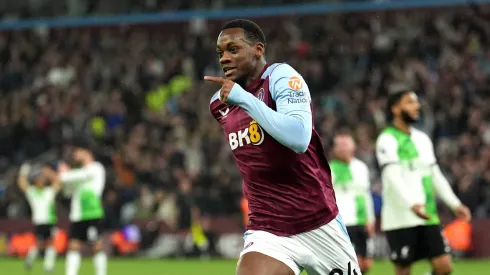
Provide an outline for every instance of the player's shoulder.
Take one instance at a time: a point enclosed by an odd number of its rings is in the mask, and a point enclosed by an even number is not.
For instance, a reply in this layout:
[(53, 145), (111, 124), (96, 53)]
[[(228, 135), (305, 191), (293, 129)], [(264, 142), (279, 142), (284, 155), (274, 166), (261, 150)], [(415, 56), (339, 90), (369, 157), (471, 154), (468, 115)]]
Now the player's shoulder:
[(292, 77), (296, 76), (301, 77), (300, 75), (293, 67), (286, 63), (274, 63), (269, 66), (265, 71), (262, 76), (262, 80), (268, 77), (271, 81), (286, 77)]
[(105, 168), (103, 164), (97, 161), (95, 161), (94, 163), (93, 161), (92, 167), (91, 165), (92, 169), (99, 171), (104, 172), (105, 172)]
[(419, 129), (412, 127), (411, 131), (411, 135), (412, 139), (418, 140), (422, 141), (426, 143), (432, 143), (432, 142), (428, 134)]
[(384, 130), (378, 135), (376, 142), (376, 147), (396, 146), (397, 144), (396, 138), (391, 134), (389, 130), (387, 130), (388, 128)]
[(221, 91), (217, 90), (219, 91), (215, 92), (211, 98), (209, 103), (210, 105), (214, 103), (213, 102), (217, 101), (218, 99), (219, 101), (219, 92)]
[(352, 159), (352, 164), (356, 166), (356, 167), (361, 169), (368, 170), (368, 168), (367, 164), (363, 161), (357, 158), (353, 158), (355, 159)]

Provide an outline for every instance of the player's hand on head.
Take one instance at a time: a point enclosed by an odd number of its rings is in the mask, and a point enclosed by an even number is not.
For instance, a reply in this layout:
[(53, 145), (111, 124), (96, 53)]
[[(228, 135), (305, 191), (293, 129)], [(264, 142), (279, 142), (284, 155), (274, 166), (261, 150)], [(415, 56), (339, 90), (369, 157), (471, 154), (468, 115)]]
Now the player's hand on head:
[(41, 170), (41, 171), (44, 175), (50, 179), (54, 178), (56, 174), (56, 173), (52, 168), (44, 167)]
[(224, 103), (226, 103), (229, 95), (232, 89), (235, 84), (236, 83), (231, 80), (222, 78), (223, 77), (205, 76), (204, 79), (205, 81), (216, 83), (222, 86), (220, 90), (220, 94), (219, 99)]
[(20, 175), (24, 176), (28, 176), (31, 167), (29, 163), (24, 163), (20, 168), (20, 172), (19, 170)]
[(472, 218), (471, 212), (469, 208), (468, 207), (464, 205), (461, 205), (456, 208), (455, 208), (454, 212), (457, 218), (462, 219), (466, 221), (470, 221)]
[(411, 209), (418, 217), (423, 219), (425, 220), (429, 220), (430, 218), (428, 214), (426, 213), (425, 212), (425, 206), (421, 204), (415, 204), (415, 205), (411, 207)]
[(62, 173), (65, 172), (69, 171), (70, 169), (70, 167), (64, 162), (60, 162), (58, 165), (58, 172)]

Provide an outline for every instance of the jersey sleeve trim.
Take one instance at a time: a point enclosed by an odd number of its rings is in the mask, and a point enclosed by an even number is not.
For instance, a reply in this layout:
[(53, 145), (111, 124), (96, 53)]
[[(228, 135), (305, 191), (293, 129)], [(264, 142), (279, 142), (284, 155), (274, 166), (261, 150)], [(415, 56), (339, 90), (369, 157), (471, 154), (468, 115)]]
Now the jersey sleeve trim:
[(214, 101), (219, 100), (219, 91), (218, 91), (211, 97), (210, 103), (211, 105)]

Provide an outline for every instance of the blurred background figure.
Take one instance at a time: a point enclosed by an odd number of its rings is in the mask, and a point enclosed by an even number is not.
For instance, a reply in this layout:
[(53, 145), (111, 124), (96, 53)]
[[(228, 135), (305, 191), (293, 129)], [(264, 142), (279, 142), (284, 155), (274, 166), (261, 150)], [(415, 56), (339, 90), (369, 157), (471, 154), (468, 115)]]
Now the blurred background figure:
[(366, 164), (355, 157), (355, 152), (356, 146), (352, 136), (348, 131), (339, 131), (334, 138), (333, 143), (333, 152), (334, 158), (329, 161), (332, 173), (332, 181), (339, 210), (350, 237), (350, 239), (355, 249), (358, 259), (359, 266), (363, 275), (368, 272), (372, 264), (371, 253), (368, 249), (368, 245), (369, 239), (375, 236), (375, 224), (374, 207), (370, 187), (370, 181), (369, 170)]

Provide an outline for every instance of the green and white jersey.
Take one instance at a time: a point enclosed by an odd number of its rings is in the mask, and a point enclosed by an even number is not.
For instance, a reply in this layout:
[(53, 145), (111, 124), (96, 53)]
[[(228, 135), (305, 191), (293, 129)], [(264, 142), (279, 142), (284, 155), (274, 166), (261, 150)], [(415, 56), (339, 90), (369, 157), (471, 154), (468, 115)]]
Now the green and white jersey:
[(105, 185), (106, 172), (102, 164), (98, 162), (94, 162), (84, 167), (68, 171), (61, 174), (60, 178), (64, 185), (71, 185), (75, 188), (71, 200), (70, 221), (75, 222), (102, 218), (104, 216), (104, 212), (102, 202), (102, 196)]
[[(442, 174), (434, 180), (434, 166), (439, 171), (434, 153), (432, 141), (426, 134), (419, 130), (412, 128), (410, 135), (394, 127), (390, 125), (378, 137), (376, 145), (376, 154), (379, 165), (383, 169), (381, 177), (383, 184), (382, 230), (392, 230), (423, 225), (435, 225), (440, 223), (436, 202), (436, 190), (443, 199), (452, 207), (460, 203)], [(411, 211), (411, 207), (416, 204), (425, 205), (425, 211), (431, 219), (425, 220), (420, 218)], [(393, 175), (394, 171), (398, 175)]]
[(374, 213), (374, 209), (370, 190), (369, 169), (365, 163), (358, 159), (355, 158), (348, 163), (338, 160), (329, 161), (332, 173), (332, 182), (334, 187), (337, 204), (341, 215), (345, 225), (348, 226), (364, 225), (375, 220)]
[(52, 187), (45, 187), (41, 189), (30, 185), (25, 194), (28, 202), (31, 208), (32, 216), (32, 222), (36, 225), (56, 224), (57, 220), (55, 208), (55, 201), (56, 193)]

